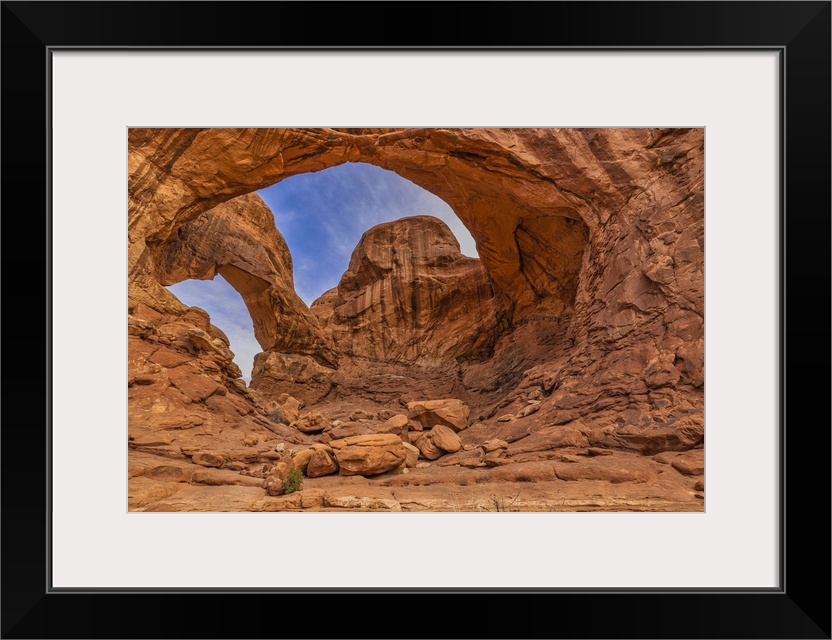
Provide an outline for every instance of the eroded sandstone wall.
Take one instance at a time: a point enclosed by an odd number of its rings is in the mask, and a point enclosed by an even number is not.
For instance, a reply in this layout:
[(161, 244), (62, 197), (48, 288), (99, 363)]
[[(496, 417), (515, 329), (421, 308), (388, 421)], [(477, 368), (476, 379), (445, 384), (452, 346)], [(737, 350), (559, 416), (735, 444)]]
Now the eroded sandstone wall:
[(480, 261), (463, 255), (451, 230), (440, 220), (427, 216), (417, 216), (379, 225), (365, 232), (353, 254), (347, 270), (336, 287), (313, 304), (312, 311), (330, 334), (336, 349), (342, 354), (388, 363), (440, 364), (460, 358), (470, 358), (487, 351), (497, 336), (498, 311), (491, 282)]

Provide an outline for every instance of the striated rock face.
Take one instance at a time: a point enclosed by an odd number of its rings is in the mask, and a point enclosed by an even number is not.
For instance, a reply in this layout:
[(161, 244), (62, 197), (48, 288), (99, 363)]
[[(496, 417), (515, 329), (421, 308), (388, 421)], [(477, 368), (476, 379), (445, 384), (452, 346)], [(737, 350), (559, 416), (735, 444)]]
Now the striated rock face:
[(439, 363), (477, 354), (488, 348), (496, 336), (497, 310), (490, 281), (479, 260), (463, 256), (452, 232), (441, 220), (427, 216), (417, 216), (379, 225), (364, 233), (337, 288), (326, 293), (312, 305), (312, 311), (327, 329), (337, 350), (342, 354), (390, 363)]

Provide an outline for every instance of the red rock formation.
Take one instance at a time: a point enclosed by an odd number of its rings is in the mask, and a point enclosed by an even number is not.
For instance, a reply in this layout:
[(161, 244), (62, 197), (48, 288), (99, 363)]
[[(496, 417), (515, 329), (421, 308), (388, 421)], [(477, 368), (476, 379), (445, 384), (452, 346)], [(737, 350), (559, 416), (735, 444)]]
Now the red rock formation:
[(390, 363), (439, 364), (483, 352), (496, 337), (497, 311), (490, 282), (479, 260), (463, 256), (452, 232), (441, 220), (427, 216), (417, 216), (379, 225), (365, 232), (352, 255), (348, 269), (335, 289), (328, 292), (312, 305), (312, 311), (330, 334), (335, 348), (343, 355)]
[[(240, 293), (252, 318), (255, 336), (264, 350), (308, 356), (325, 365), (334, 365), (335, 356), (310, 312), (294, 290), (291, 255), (283, 237), (275, 227), (273, 214), (258, 195), (251, 193), (225, 202), (181, 226), (175, 235), (160, 242), (150, 242), (148, 246), (153, 273), (160, 284), (167, 286), (189, 279), (213, 279), (218, 272)], [(163, 296), (162, 301), (168, 303), (170, 296)]]
[(613, 351), (611, 344), (635, 331), (625, 342), (654, 341), (656, 319), (664, 326), (676, 325), (655, 354), (680, 350), (684, 379), (693, 383), (700, 379), (696, 353), (674, 341), (701, 330), (702, 292), (702, 130), (615, 129), (295, 130), (264, 129), (140, 130), (130, 132), (130, 245), (131, 293), (144, 282), (146, 243), (167, 240), (184, 223), (222, 201), (304, 171), (317, 170), (346, 161), (367, 161), (396, 171), (445, 199), (470, 229), (496, 291), (503, 297), (515, 323), (536, 315), (550, 315), (564, 309), (575, 291), (574, 338), (598, 347), (599, 355)]
[[(243, 294), (265, 351), (256, 361), (253, 383), (268, 397), (287, 392), (309, 403), (366, 399), (396, 411), (409, 400), (459, 398), (472, 408), (471, 426), (459, 434), (464, 448), (497, 438), (510, 445), (486, 463), (472, 448), (452, 454), (460, 459), (445, 470), (481, 463), (506, 483), (529, 478), (545, 484), (556, 477), (584, 482), (643, 482), (656, 466), (619, 453), (624, 448), (644, 455), (700, 447), (703, 439), (704, 331), (703, 129), (132, 129), (129, 135), (129, 268), (131, 441), (170, 455), (185, 438), (169, 429), (215, 430), (227, 416), (245, 414), (247, 437), (268, 426), (267, 439), (275, 433), (252, 393), (237, 381), (226, 338), (203, 315), (178, 303), (162, 285), (186, 277), (206, 278), (219, 271)], [(338, 289), (325, 295), (310, 314), (291, 291), (291, 263), (277, 231), (251, 192), (289, 176), (347, 162), (366, 161), (397, 172), (447, 201), (475, 237), (481, 261), (475, 269), (434, 229), (431, 242), (400, 226), (369, 232)], [(615, 449), (632, 471), (622, 472), (612, 463), (573, 452)], [(694, 481), (683, 491), (665, 476), (654, 484), (679, 501), (694, 490)], [(148, 489), (134, 503), (151, 504), (156, 490), (143, 466)], [(462, 299), (477, 300), (477, 314), (448, 292), (458, 285)], [(415, 291), (417, 304), (403, 304), (400, 294)], [(223, 447), (225, 465), (243, 461)], [(436, 311), (437, 300), (461, 315)], [(321, 505), (350, 502), (331, 497), (319, 501)], [(161, 428), (163, 420), (173, 419), (179, 426)], [(294, 429), (285, 438), (307, 438)], [(395, 486), (417, 482), (406, 475)], [(197, 477), (177, 468), (176, 477)], [(566, 455), (568, 464), (547, 463)], [(389, 324), (387, 332), (372, 323)]]

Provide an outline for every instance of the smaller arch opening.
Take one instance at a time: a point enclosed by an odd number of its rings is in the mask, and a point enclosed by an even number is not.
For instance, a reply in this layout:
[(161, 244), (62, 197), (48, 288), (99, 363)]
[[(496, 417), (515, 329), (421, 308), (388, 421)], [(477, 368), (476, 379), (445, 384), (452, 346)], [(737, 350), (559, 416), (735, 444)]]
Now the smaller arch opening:
[(240, 369), (245, 383), (250, 385), (254, 356), (263, 350), (255, 337), (251, 316), (240, 294), (222, 275), (218, 274), (211, 280), (186, 280), (166, 287), (182, 302), (189, 306), (199, 307), (208, 313), (212, 324), (224, 332), (229, 340), (229, 348), (234, 354), (234, 361)]

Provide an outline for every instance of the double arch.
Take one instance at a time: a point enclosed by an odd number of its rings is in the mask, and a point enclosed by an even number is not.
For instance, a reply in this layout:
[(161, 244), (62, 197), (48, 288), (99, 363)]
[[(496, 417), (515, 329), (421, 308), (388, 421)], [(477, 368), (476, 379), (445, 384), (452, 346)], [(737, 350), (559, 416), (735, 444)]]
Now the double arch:
[(305, 354), (328, 366), (334, 363), (337, 355), (293, 290), (291, 264), (281, 264), (269, 247), (286, 247), (265, 204), (253, 192), (293, 175), (329, 168), (345, 162), (366, 162), (393, 171), (445, 200), (470, 231), (506, 317), (516, 320), (532, 315), (558, 315), (573, 308), (583, 256), (590, 232), (579, 210), (592, 210), (588, 203), (543, 174), (535, 151), (540, 133), (534, 130), (360, 129), (137, 129), (130, 131), (130, 201), (129, 220), (131, 296), (166, 311), (177, 310), (177, 302), (163, 287), (189, 278), (208, 279), (219, 273), (240, 293), (252, 317), (257, 340), (263, 349)]

